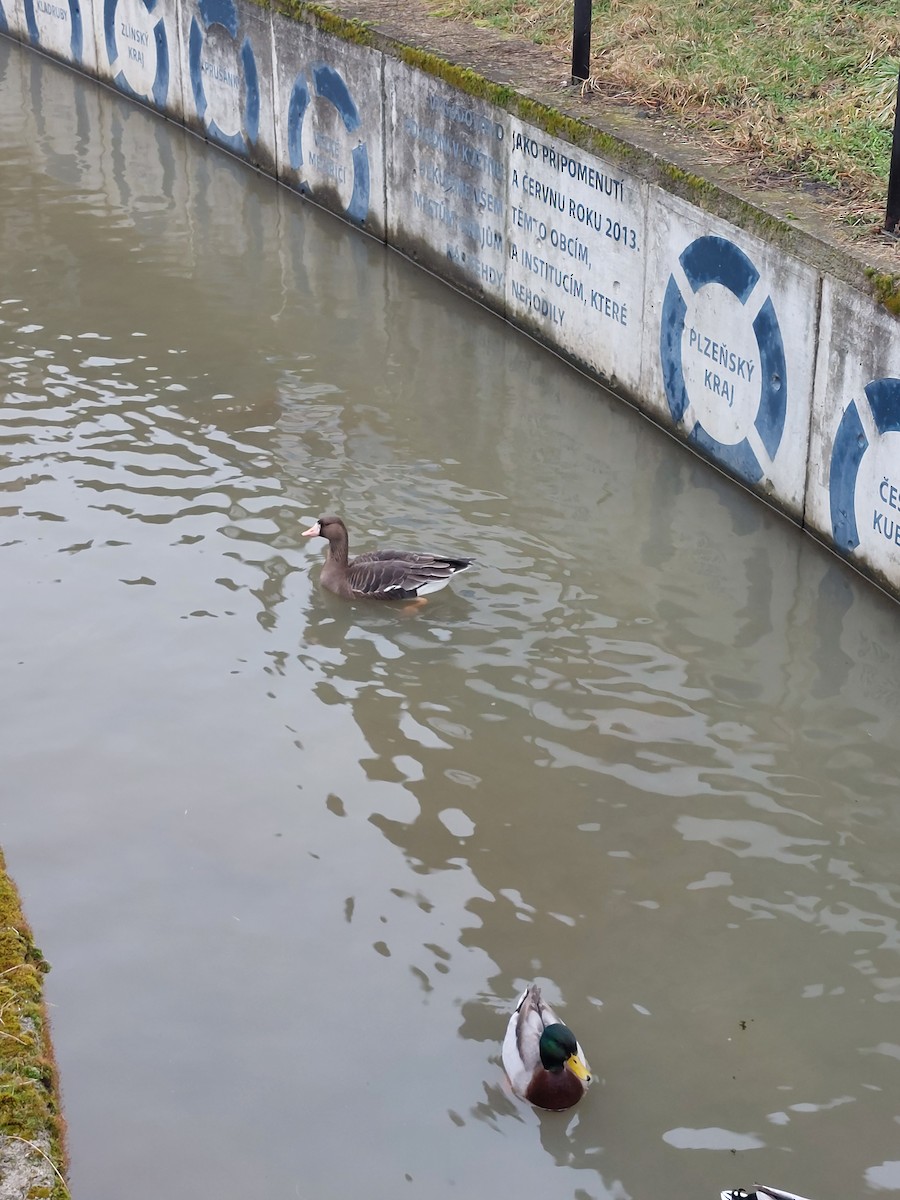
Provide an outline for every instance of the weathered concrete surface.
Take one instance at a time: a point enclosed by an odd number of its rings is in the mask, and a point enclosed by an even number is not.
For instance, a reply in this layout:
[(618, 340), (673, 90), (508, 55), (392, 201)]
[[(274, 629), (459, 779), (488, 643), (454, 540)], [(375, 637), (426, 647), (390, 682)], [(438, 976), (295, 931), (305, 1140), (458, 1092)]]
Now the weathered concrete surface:
[(388, 240), (409, 257), (504, 314), (505, 308), (506, 257), (504, 238), (507, 185), (508, 114), (494, 105), (462, 93), (430, 75), (413, 71), (393, 58), (385, 62), (385, 81), (387, 138)]
[(42, 978), (48, 967), (34, 942), (22, 910), (16, 890), (6, 873), (4, 858), (0, 852), (0, 1200), (29, 1200), (40, 1195), (58, 1200), (68, 1195), (63, 1179), (66, 1168), (63, 1121), (61, 1115), (57, 1079), (42, 993)]
[(753, 235), (736, 236), (730, 224), (654, 187), (648, 225), (649, 252), (644, 320), (646, 342), (640, 392), (644, 406), (662, 423), (674, 422), (676, 433), (752, 488), (777, 499), (778, 506), (799, 524), (803, 516), (815, 358), (819, 285), (818, 272)]
[(141, 0), (119, 0), (117, 5), (104, 4), (95, 6), (93, 14), (98, 75), (129, 97), (162, 111), (180, 121), (184, 120), (182, 74), (182, 60), (179, 45), (178, 0), (159, 0), (150, 7)]
[(275, 175), (274, 96), (270, 13), (254, 4), (219, 3), (214, 0), (179, 0), (181, 68), (184, 98), (185, 124), (200, 136), (267, 173)]
[(89, 74), (96, 73), (97, 59), (92, 6), (88, 3), (83, 11), (80, 0), (0, 0), (0, 31), (6, 32), (42, 52)]
[(58, 1184), (49, 1155), (51, 1148), (49, 1137), (34, 1137), (30, 1142), (0, 1135), (0, 1200), (31, 1200), (36, 1196), (46, 1197), (51, 1195), (54, 1182)]
[(273, 46), (275, 69), (275, 131), (278, 180), (382, 240), (386, 238), (383, 79), (383, 56), (379, 51), (329, 37), (313, 25), (301, 24), (276, 12), (272, 18)]
[[(813, 411), (805, 524), (843, 555), (866, 568), (881, 583), (896, 594), (900, 571), (900, 325), (888, 314), (873, 315), (857, 292), (844, 284), (826, 279), (823, 286), (816, 393)], [(871, 342), (863, 358), (852, 334), (863, 326), (871, 330)]]
[(644, 331), (643, 311), (646, 280), (648, 185), (623, 172), (620, 167), (548, 134), (536, 135), (533, 127), (516, 118), (510, 124), (510, 168), (508, 242), (510, 286), (509, 315), (535, 336), (552, 342), (572, 359), (608, 381), (610, 387), (640, 405), (640, 384)]

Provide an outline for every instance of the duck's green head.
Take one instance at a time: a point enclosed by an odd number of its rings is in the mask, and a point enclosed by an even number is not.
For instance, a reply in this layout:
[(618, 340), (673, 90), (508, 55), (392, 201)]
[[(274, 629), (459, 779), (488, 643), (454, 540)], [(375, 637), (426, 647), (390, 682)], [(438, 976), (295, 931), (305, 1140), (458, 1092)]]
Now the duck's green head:
[(573, 1033), (567, 1026), (561, 1023), (555, 1023), (545, 1027), (540, 1038), (539, 1048), (541, 1060), (545, 1069), (551, 1072), (558, 1072), (565, 1068), (572, 1072), (581, 1082), (589, 1083), (591, 1078), (584, 1061), (578, 1051), (577, 1042)]

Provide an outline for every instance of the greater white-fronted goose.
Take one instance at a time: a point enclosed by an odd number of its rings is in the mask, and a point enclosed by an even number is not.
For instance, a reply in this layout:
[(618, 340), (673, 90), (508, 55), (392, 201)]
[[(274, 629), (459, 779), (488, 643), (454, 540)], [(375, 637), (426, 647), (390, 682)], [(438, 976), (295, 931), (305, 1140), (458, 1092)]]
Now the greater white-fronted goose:
[(426, 596), (443, 588), (455, 574), (467, 569), (474, 562), (470, 558), (388, 549), (365, 553), (350, 560), (348, 532), (342, 519), (334, 515), (323, 515), (301, 536), (325, 538), (328, 542), (326, 561), (321, 573), (321, 582), (324, 587), (344, 598), (363, 598), (385, 600), (399, 600)]
[(574, 1035), (542, 998), (539, 987), (531, 984), (521, 996), (509, 1021), (502, 1047), (502, 1061), (513, 1090), (518, 1096), (543, 1109), (559, 1111), (572, 1107), (581, 1099), (591, 1081), (589, 1068), (583, 1052)]

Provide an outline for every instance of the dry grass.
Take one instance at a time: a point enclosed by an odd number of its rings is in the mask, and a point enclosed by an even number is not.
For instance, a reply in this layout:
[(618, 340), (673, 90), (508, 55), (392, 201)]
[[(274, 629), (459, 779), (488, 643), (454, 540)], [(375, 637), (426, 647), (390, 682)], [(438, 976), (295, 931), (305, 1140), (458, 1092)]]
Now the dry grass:
[[(739, 156), (757, 172), (832, 188), (835, 201), (853, 223), (873, 224), (883, 218), (900, 52), (900, 14), (896, 0), (594, 0), (590, 89), (678, 120), (712, 142), (726, 155)], [(570, 54), (572, 0), (432, 0), (437, 14), (489, 24), (554, 47), (566, 63)]]

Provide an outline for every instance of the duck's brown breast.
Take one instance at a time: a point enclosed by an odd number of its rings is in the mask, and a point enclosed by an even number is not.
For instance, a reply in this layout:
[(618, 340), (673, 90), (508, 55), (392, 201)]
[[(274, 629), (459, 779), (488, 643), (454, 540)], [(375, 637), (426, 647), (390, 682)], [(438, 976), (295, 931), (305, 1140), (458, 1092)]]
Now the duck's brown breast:
[(584, 1086), (571, 1072), (565, 1069), (558, 1072), (550, 1072), (542, 1067), (538, 1067), (526, 1091), (526, 1099), (535, 1106), (554, 1111), (560, 1111), (571, 1107), (579, 1101), (584, 1093)]

